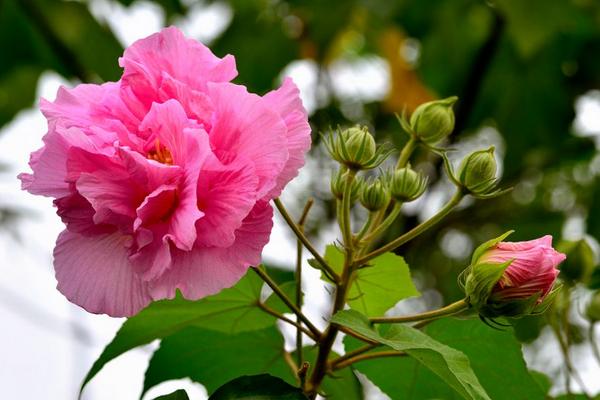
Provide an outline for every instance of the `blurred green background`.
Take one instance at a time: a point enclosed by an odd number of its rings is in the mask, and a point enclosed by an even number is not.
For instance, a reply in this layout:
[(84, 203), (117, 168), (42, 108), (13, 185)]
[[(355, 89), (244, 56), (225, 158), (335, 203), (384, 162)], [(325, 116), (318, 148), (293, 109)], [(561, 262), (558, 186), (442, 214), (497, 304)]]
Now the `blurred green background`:
[[(361, 123), (371, 127), (380, 141), (390, 140), (399, 146), (406, 141), (393, 114), (411, 110), (424, 101), (454, 95), (461, 97), (456, 107), (456, 130), (450, 140), (458, 159), (466, 150), (496, 144), (502, 167), (502, 186), (515, 188), (512, 193), (493, 200), (471, 202), (430, 231), (398, 251), (405, 256), (421, 286), (436, 288), (448, 302), (461, 296), (455, 279), (477, 244), (512, 228), (514, 241), (552, 234), (556, 241), (586, 239), (597, 254), (574, 269), (588, 268), (566, 283), (570, 286), (600, 287), (600, 273), (596, 267), (600, 219), (600, 2), (593, 0), (432, 0), (428, 1), (354, 0), (228, 0), (197, 2), (174, 0), (156, 0), (154, 6), (162, 9), (163, 25), (182, 24), (195, 31), (202, 31), (202, 21), (193, 20), (200, 9), (212, 7), (222, 11), (220, 28), (205, 40), (217, 55), (234, 54), (240, 74), (236, 81), (261, 94), (279, 85), (281, 76), (295, 71), (306, 78), (301, 86), (313, 129), (313, 160), (327, 172), (317, 172), (289, 206), (295, 212), (310, 194), (318, 198), (326, 216), (333, 217), (326, 181), (320, 175), (329, 175), (331, 166), (324, 158), (319, 135), (332, 127)], [(123, 41), (107, 21), (93, 12), (108, 1), (0, 0), (0, 128), (11, 121), (20, 110), (34, 106), (38, 77), (49, 69), (72, 81), (98, 82), (120, 78), (117, 60), (123, 50)], [(439, 158), (419, 150), (412, 164), (429, 175), (433, 188), (417, 206), (411, 206), (389, 235), (415, 225), (442, 202), (449, 190)], [(533, 339), (543, 322), (525, 321), (523, 339)], [(308, 227), (314, 235), (328, 218), (313, 218)], [(122, 7), (135, 7), (139, 2), (120, 0)], [(0, 214), (7, 220), (11, 209)]]

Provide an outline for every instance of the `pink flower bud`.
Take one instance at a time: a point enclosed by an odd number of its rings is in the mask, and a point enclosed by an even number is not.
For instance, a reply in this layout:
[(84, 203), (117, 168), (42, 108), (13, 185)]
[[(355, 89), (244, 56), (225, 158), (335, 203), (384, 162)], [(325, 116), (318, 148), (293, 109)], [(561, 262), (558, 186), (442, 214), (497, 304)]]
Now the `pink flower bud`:
[(558, 252), (552, 247), (552, 235), (548, 235), (531, 241), (517, 242), (500, 242), (490, 248), (481, 255), (476, 263), (495, 264), (501, 264), (513, 260), (504, 271), (501, 278), (494, 286), (490, 297), (495, 301), (523, 300), (538, 295), (537, 304), (541, 303), (552, 289), (559, 271), (556, 267), (567, 257), (563, 254)]

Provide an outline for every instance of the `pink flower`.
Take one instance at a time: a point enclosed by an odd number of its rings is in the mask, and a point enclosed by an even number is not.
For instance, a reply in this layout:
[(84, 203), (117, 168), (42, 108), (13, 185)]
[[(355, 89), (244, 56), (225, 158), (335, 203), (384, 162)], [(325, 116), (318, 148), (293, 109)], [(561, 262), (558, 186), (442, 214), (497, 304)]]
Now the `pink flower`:
[(567, 257), (563, 254), (558, 252), (552, 247), (552, 236), (548, 235), (531, 241), (517, 242), (500, 242), (483, 253), (477, 263), (486, 264), (490, 263), (501, 264), (511, 261), (509, 265), (504, 271), (501, 278), (493, 287), (491, 297), (494, 301), (505, 301), (526, 299), (532, 296), (539, 296), (536, 303), (540, 304), (552, 289), (559, 271), (556, 267)]
[(174, 297), (178, 288), (187, 299), (197, 299), (217, 292), (236, 283), (250, 266), (259, 263), (262, 249), (268, 241), (272, 225), (272, 210), (269, 203), (297, 173), (310, 146), (310, 129), (297, 87), (287, 78), (280, 88), (261, 97), (247, 92), (245, 87), (229, 83), (237, 74), (233, 56), (218, 58), (202, 44), (185, 38), (179, 30), (172, 27), (133, 43), (118, 62), (125, 69), (121, 80), (100, 85), (83, 84), (71, 89), (60, 88), (54, 103), (42, 99), (41, 108), (48, 121), (48, 132), (43, 138), (44, 146), (31, 155), (32, 174), (21, 174), (22, 186), (31, 193), (52, 197), (66, 228), (59, 236), (54, 253), (54, 263), (59, 290), (71, 301), (91, 312), (120, 316), (133, 315), (153, 300)]

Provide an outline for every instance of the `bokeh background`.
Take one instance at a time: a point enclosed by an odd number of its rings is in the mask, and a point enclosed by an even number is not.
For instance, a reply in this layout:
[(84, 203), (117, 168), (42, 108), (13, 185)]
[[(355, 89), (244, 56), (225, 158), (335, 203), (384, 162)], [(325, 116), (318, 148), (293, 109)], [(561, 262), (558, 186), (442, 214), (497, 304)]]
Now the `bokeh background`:
[[(588, 324), (582, 312), (592, 290), (600, 288), (600, 271), (597, 267), (600, 232), (600, 2), (593, 0), (429, 0), (221, 0), (215, 1), (149, 0), (0, 0), (0, 321), (0, 397), (8, 399), (74, 399), (84, 374), (123, 321), (89, 314), (70, 304), (56, 291), (50, 255), (61, 225), (49, 201), (20, 192), (16, 174), (27, 169), (28, 154), (39, 147), (47, 126), (36, 105), (40, 97), (54, 99), (58, 86), (118, 79), (121, 72), (116, 61), (125, 46), (168, 25), (177, 25), (189, 36), (208, 44), (217, 55), (235, 54), (240, 75), (235, 81), (261, 94), (279, 85), (283, 76), (291, 76), (300, 87), (313, 129), (314, 144), (308, 164), (282, 197), (290, 210), (296, 214), (310, 195), (317, 200), (306, 227), (321, 248), (336, 237), (328, 179), (334, 166), (325, 156), (318, 133), (357, 123), (369, 126), (380, 141), (388, 140), (400, 147), (405, 141), (394, 114), (435, 98), (458, 95), (455, 132), (450, 139), (451, 159), (457, 163), (468, 151), (495, 145), (504, 187), (515, 187), (510, 194), (489, 201), (468, 201), (441, 224), (398, 251), (407, 259), (423, 297), (402, 302), (392, 312), (429, 309), (461, 297), (455, 276), (465, 266), (475, 245), (512, 228), (517, 241), (552, 233), (556, 242), (585, 239), (592, 252), (571, 265), (574, 272), (566, 278), (567, 293), (548, 317), (520, 320), (515, 331), (524, 344), (528, 366), (552, 376), (553, 392), (600, 392), (600, 367), (590, 354)], [(137, 398), (152, 346), (128, 353), (107, 366), (84, 392), (84, 400)], [(390, 234), (412, 227), (439, 209), (451, 192), (438, 157), (418, 151), (412, 165), (428, 174), (433, 185), (422, 198), (408, 206)], [(294, 240), (278, 218), (270, 243), (265, 250), (265, 262), (280, 268), (293, 268)], [(307, 311), (317, 319), (326, 314), (327, 293), (314, 271), (306, 273)], [(188, 381), (166, 383), (148, 393), (147, 398), (184, 384), (198, 400), (204, 396), (201, 386)], [(569, 376), (556, 332), (570, 348), (568, 354), (577, 371)], [(386, 398), (371, 387), (365, 398)]]

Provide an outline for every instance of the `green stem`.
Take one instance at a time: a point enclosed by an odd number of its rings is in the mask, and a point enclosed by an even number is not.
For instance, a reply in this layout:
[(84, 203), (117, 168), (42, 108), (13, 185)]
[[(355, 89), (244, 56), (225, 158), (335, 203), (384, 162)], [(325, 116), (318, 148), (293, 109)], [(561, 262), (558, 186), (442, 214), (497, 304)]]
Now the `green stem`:
[(354, 180), (356, 172), (353, 170), (348, 170), (346, 173), (344, 187), (341, 210), (340, 228), (342, 231), (342, 235), (346, 248), (348, 249), (353, 247), (352, 240), (352, 232), (350, 216), (352, 191), (352, 184)]
[(287, 296), (281, 289), (263, 269), (259, 267), (255, 267), (251, 269), (253, 269), (273, 291), (286, 305), (292, 312), (294, 312), (307, 327), (316, 337), (320, 337), (321, 333), (312, 323), (302, 312)]
[(363, 265), (372, 259), (380, 255), (393, 250), (416, 237), (437, 223), (452, 211), (452, 210), (460, 201), (463, 197), (463, 193), (459, 188), (455, 193), (448, 203), (436, 214), (431, 218), (424, 222), (385, 245), (354, 261), (356, 265)]
[(361, 241), (361, 240), (369, 230), (373, 224), (374, 220), (375, 222), (375, 217), (377, 213), (375, 212), (370, 211), (368, 214), (367, 220), (366, 221), (359, 232), (356, 236), (355, 239), (355, 243), (357, 243)]
[(402, 150), (400, 154), (397, 162), (396, 169), (404, 168), (408, 163), (412, 154), (416, 147), (417, 143), (416, 139), (411, 135), (410, 139), (405, 145)]
[(288, 225), (292, 230), (298, 238), (321, 266), (326, 274), (328, 274), (332, 281), (336, 281), (340, 278), (338, 276), (319, 253), (293, 220), (292, 219), (283, 204), (279, 198), (274, 199), (274, 203)]
[(369, 233), (369, 235), (364, 238), (363, 242), (367, 244), (372, 241), (376, 239), (377, 237), (388, 229), (396, 219), (400, 213), (402, 205), (402, 203), (395, 202), (392, 211), (388, 215), (376, 228)]
[(456, 302), (450, 304), (442, 308), (412, 315), (395, 317), (382, 317), (370, 318), (371, 323), (403, 323), (434, 319), (459, 313), (469, 308), (469, 306), (465, 298)]

